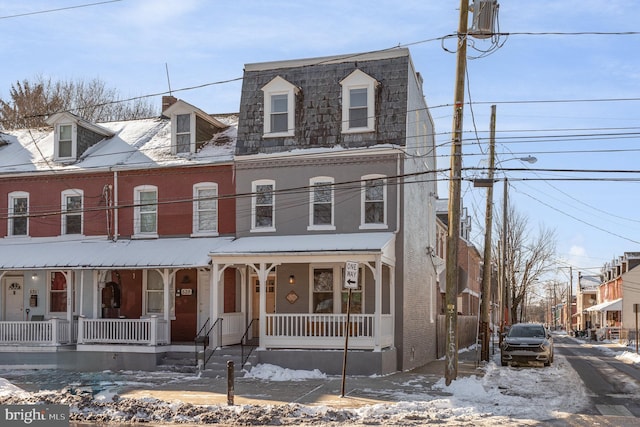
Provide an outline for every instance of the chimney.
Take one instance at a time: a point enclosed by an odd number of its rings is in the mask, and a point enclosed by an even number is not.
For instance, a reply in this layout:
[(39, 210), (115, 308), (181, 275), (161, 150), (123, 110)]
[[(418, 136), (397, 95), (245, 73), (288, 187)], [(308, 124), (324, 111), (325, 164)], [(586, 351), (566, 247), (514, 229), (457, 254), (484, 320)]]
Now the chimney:
[(163, 96), (162, 99), (162, 112), (163, 112), (172, 105), (177, 102), (178, 99), (172, 96)]

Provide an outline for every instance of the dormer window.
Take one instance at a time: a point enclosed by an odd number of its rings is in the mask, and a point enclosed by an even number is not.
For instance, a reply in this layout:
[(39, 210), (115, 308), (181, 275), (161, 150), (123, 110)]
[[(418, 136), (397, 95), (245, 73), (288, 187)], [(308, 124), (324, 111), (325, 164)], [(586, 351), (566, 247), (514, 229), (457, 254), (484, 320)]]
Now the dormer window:
[(212, 117), (201, 110), (183, 101), (173, 98), (172, 103), (161, 113), (166, 117), (171, 119), (171, 154), (190, 154), (195, 153), (212, 140), (214, 139), (217, 134), (228, 127), (228, 126)]
[(262, 88), (264, 95), (264, 137), (279, 137), (294, 136), (295, 132), (295, 97), (299, 93), (300, 89), (279, 76), (277, 76)]
[(191, 122), (192, 114), (177, 114), (176, 117), (176, 153), (187, 153), (191, 152)]
[(57, 139), (57, 145), (56, 143), (57, 151), (56, 158), (70, 158), (75, 157), (73, 152), (74, 147), (72, 133), (73, 135), (73, 124), (62, 124), (58, 126)]
[(373, 78), (360, 70), (356, 70), (340, 82), (342, 89), (342, 133), (354, 133), (375, 131), (375, 89), (379, 83)]

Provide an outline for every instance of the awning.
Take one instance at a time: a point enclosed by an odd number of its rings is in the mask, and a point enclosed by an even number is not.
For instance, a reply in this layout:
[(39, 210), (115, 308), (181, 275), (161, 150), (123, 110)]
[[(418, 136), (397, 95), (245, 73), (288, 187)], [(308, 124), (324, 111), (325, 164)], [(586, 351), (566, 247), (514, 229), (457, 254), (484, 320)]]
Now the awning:
[(241, 237), (228, 244), (211, 250), (211, 257), (222, 256), (283, 255), (324, 254), (329, 252), (348, 253), (380, 253), (393, 251), (392, 244), (395, 234), (387, 232), (377, 233), (322, 234), (309, 235), (307, 234), (301, 235)]
[(85, 238), (80, 239), (40, 238), (25, 238), (5, 239), (0, 245), (0, 270), (68, 269), (140, 268), (186, 268), (207, 267), (210, 263), (209, 252), (232, 241), (232, 237), (192, 238), (167, 238), (136, 240), (119, 240), (115, 242), (103, 238)]
[(602, 303), (586, 308), (586, 311), (597, 311), (601, 312), (614, 311), (622, 311), (622, 298), (616, 300)]

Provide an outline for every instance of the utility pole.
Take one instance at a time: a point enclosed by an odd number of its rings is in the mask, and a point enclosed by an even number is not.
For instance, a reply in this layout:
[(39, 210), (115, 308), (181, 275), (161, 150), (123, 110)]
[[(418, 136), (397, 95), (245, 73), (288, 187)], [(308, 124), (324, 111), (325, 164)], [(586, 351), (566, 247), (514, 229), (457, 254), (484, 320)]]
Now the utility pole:
[(495, 159), (495, 136), (496, 114), (496, 105), (491, 105), (490, 135), (489, 158), (488, 180), (492, 183), (487, 187), (484, 246), (483, 269), (482, 296), (481, 307), (481, 323), (480, 323), (482, 342), (481, 353), (481, 360), (485, 361), (489, 361), (489, 338), (490, 332), (489, 328), (490, 318), (490, 296), (492, 271), (491, 254), (492, 217), (493, 195), (493, 183)]
[(503, 308), (503, 323), (501, 326), (503, 332), (505, 326), (509, 324), (510, 308), (510, 285), (507, 279), (507, 250), (508, 212), (508, 182), (505, 175), (504, 181), (503, 196), (502, 239), (502, 273), (501, 275), (502, 289), (504, 293)]
[(453, 126), (451, 152), (451, 166), (449, 186), (447, 251), (446, 268), (445, 320), (446, 332), (445, 382), (447, 386), (457, 377), (458, 359), (457, 314), (457, 299), (458, 277), (457, 265), (458, 243), (460, 235), (461, 176), (462, 154), (462, 131), (464, 96), (464, 85), (466, 73), (466, 58), (468, 23), (468, 0), (461, 0), (458, 33), (456, 80), (454, 99)]

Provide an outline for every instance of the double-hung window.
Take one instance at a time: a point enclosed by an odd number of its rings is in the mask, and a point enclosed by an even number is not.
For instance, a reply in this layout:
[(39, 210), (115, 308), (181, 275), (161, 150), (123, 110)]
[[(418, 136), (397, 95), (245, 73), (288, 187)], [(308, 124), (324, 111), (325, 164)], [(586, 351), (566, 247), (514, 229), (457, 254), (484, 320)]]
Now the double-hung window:
[(355, 70), (344, 79), (340, 83), (342, 87), (342, 133), (349, 133), (370, 132), (375, 130), (375, 90), (379, 83), (374, 78), (359, 70)]
[(193, 235), (208, 235), (217, 234), (218, 230), (218, 187), (216, 183), (208, 182), (194, 185), (193, 192)]
[(56, 158), (63, 159), (70, 158), (74, 157), (73, 130), (73, 124), (62, 124), (58, 125), (57, 134), (57, 142), (56, 146), (57, 150)]
[(25, 192), (13, 192), (8, 194), (8, 236), (27, 236), (29, 231), (29, 194)]
[(314, 267), (312, 270), (312, 297), (311, 305), (313, 313), (334, 313), (334, 271), (333, 267)]
[(157, 237), (158, 201), (158, 196), (157, 187), (146, 185), (144, 186), (139, 186), (134, 189), (134, 234), (140, 237)]
[(192, 114), (177, 114), (175, 117), (176, 129), (175, 133), (176, 149), (176, 153), (191, 153), (191, 139), (192, 141), (191, 132), (191, 120)]
[(61, 231), (63, 235), (68, 234), (82, 234), (83, 218), (83, 191), (78, 189), (73, 189), (71, 190), (67, 190), (62, 193), (62, 229)]
[(145, 306), (144, 315), (159, 315), (164, 313), (164, 285), (163, 278), (159, 272), (155, 270), (144, 270), (145, 278), (144, 276), (145, 290), (145, 298), (144, 300)]
[(382, 175), (369, 175), (361, 177), (361, 229), (366, 228), (387, 228), (386, 212), (387, 208), (387, 192), (386, 177)]
[(252, 201), (252, 231), (275, 231), (275, 223), (274, 221), (275, 207), (274, 193), (275, 189), (275, 182), (271, 180), (260, 180), (252, 182), (252, 190), (253, 194)]
[(310, 180), (310, 199), (309, 230), (335, 230), (334, 219), (334, 193), (333, 189), (334, 179), (330, 177), (315, 177)]
[(295, 120), (295, 97), (299, 93), (300, 89), (278, 75), (262, 88), (264, 95), (264, 123), (263, 127), (264, 133), (263, 137), (273, 137), (294, 136)]

